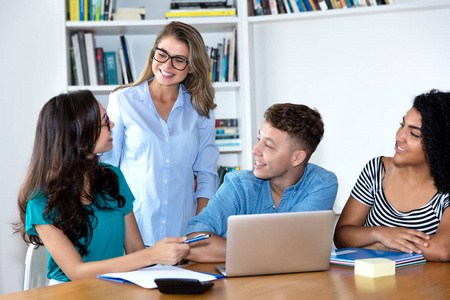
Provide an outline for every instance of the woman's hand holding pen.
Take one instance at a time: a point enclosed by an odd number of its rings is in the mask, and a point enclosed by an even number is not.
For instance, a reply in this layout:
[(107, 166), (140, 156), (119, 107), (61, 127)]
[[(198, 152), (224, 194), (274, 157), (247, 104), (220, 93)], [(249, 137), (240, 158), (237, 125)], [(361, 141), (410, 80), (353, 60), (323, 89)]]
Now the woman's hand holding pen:
[(182, 243), (187, 239), (184, 237), (166, 237), (159, 241), (154, 245), (145, 249), (145, 251), (148, 251), (151, 262), (153, 264), (175, 265), (177, 263), (186, 255), (190, 248), (189, 244)]

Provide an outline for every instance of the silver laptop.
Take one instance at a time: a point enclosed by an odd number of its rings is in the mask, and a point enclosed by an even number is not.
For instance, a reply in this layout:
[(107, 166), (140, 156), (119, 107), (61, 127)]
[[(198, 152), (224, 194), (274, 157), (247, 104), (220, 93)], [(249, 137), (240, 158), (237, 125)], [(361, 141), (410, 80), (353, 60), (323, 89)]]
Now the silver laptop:
[(325, 270), (329, 268), (332, 243), (332, 236), (334, 227), (335, 215), (333, 211), (327, 211), (301, 212), (229, 216), (228, 221), (226, 255), (226, 264), (215, 267), (228, 277), (301, 272)]

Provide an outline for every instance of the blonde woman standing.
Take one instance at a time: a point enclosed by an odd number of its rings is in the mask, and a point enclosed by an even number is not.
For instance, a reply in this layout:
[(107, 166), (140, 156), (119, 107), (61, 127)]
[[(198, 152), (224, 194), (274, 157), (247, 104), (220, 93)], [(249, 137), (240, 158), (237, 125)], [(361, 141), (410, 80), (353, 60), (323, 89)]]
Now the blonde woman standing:
[(107, 112), (116, 125), (113, 135), (114, 149), (102, 156), (101, 160), (121, 168), (136, 199), (134, 203), (134, 212), (145, 244), (150, 246), (165, 236), (181, 236), (191, 218), (203, 208), (216, 191), (218, 182), (216, 167), (219, 151), (215, 143), (214, 90), (208, 78), (209, 59), (203, 39), (199, 32), (191, 26), (180, 22), (171, 22), (159, 33), (150, 51), (144, 70), (136, 82), (118, 88), (110, 96)]

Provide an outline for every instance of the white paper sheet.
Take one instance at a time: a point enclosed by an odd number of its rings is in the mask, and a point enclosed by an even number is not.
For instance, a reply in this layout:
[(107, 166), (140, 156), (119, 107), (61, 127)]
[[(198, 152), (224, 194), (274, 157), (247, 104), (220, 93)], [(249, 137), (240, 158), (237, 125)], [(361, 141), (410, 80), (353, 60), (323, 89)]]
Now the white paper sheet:
[(147, 288), (155, 288), (157, 287), (153, 279), (162, 278), (180, 278), (197, 279), (200, 281), (211, 281), (217, 279), (216, 276), (188, 270), (173, 266), (167, 265), (157, 265), (149, 267), (129, 272), (113, 273), (104, 274), (97, 276), (98, 278), (116, 281), (127, 282), (133, 283), (142, 287)]

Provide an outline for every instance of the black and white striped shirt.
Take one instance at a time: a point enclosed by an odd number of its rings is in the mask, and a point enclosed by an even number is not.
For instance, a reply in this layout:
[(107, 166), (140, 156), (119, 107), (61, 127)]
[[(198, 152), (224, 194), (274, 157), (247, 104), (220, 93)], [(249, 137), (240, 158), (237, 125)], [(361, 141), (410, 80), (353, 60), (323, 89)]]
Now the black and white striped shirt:
[(368, 227), (373, 226), (402, 227), (416, 229), (427, 234), (434, 234), (436, 231), (444, 211), (450, 204), (449, 194), (436, 193), (432, 199), (428, 203), (421, 207), (408, 212), (401, 212), (394, 208), (386, 199), (384, 195), (382, 183), (382, 176), (383, 168), (382, 157), (380, 156), (369, 161), (361, 173), (354, 187), (350, 194), (358, 201), (366, 205), (371, 207), (364, 226)]

